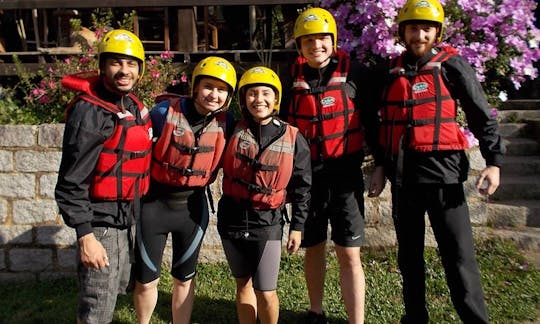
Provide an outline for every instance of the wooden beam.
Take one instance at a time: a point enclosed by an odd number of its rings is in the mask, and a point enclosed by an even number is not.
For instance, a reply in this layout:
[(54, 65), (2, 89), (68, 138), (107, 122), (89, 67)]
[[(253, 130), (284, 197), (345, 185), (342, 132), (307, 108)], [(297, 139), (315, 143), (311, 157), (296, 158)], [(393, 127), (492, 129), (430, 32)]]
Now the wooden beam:
[[(237, 5), (266, 5), (289, 4), (314, 4), (319, 2), (316, 0), (153, 0), (150, 5), (163, 7), (186, 6)], [(96, 8), (96, 3), (88, 0), (71, 0), (67, 1), (63, 0), (0, 0), (0, 9), (16, 9), (69, 8)], [(102, 0), (98, 2), (100, 8), (117, 7), (125, 7), (129, 8), (138, 7), (149, 7), (149, 0)]]
[[(206, 57), (213, 55), (221, 56), (233, 62), (260, 63), (261, 57), (268, 57), (271, 52), (272, 63), (285, 62), (290, 62), (297, 54), (296, 50), (290, 49), (275, 49), (271, 50), (221, 50), (202, 52), (170, 51), (174, 55), (173, 64), (185, 65), (194, 64)], [(71, 56), (67, 54), (63, 55), (56, 55), (39, 52), (9, 52), (0, 54), (0, 59), (9, 57), (14, 54), (18, 54), (20, 56), (24, 56), (25, 60), (33, 59), (35, 61), (42, 59), (53, 57), (59, 58)], [(14, 76), (18, 74), (14, 63), (10, 62), (0, 63), (0, 77), (5, 76)], [(49, 66), (55, 67), (54, 63), (48, 63), (26, 62), (21, 64), (29, 72), (35, 72), (40, 68), (46, 68)], [(146, 51), (145, 55), (160, 55), (163, 51)]]

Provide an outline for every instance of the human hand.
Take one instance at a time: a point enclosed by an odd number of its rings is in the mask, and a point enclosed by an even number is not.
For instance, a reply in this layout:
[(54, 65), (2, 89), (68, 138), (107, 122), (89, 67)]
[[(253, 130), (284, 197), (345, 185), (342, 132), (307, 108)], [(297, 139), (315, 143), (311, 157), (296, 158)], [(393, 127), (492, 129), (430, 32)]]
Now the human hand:
[(485, 195), (490, 195), (494, 193), (498, 187), (500, 183), (500, 171), (499, 167), (495, 166), (487, 166), (481, 173), (476, 182), (476, 187), (480, 194)]
[(289, 236), (287, 244), (287, 250), (289, 254), (294, 253), (299, 249), (301, 241), (302, 233), (303, 232), (299, 231), (292, 230), (289, 232)]
[(79, 244), (80, 256), (81, 261), (85, 267), (89, 268), (93, 268), (100, 269), (109, 266), (109, 261), (105, 250), (100, 242), (96, 238), (92, 232), (88, 234), (83, 236), (78, 239)]
[(384, 189), (386, 182), (385, 176), (384, 173), (384, 168), (381, 166), (376, 166), (371, 176), (370, 185), (368, 193), (368, 197), (378, 197)]

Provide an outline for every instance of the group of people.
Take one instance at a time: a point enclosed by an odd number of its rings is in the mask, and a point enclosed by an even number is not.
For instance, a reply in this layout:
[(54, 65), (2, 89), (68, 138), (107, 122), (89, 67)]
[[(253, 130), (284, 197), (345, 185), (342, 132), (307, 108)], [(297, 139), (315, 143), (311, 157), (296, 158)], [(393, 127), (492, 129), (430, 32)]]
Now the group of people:
[[(425, 297), (424, 240), (426, 211), (435, 234), (454, 305), (464, 323), (489, 323), (475, 256), (470, 219), (463, 187), (468, 172), (467, 143), (456, 120), (458, 101), (467, 117), (468, 125), (477, 138), (487, 165), (476, 182), (479, 191), (488, 196), (497, 189), (504, 147), (481, 86), (469, 64), (450, 46), (440, 46), (444, 33), (444, 11), (438, 0), (408, 0), (397, 16), (398, 36), (407, 50), (400, 56), (372, 69), (363, 66), (337, 47), (338, 29), (330, 11), (313, 7), (300, 13), (292, 31), (299, 54), (287, 75), (280, 77), (269, 67), (255, 66), (242, 73), (239, 82), (234, 66), (222, 57), (210, 56), (200, 61), (193, 70), (190, 96), (165, 94), (157, 98), (157, 104), (149, 111), (132, 92), (144, 72), (145, 55), (141, 40), (126, 30), (113, 30), (105, 35), (99, 46), (99, 71), (67, 75), (62, 85), (79, 93), (67, 108), (62, 157), (55, 197), (66, 224), (75, 229), (78, 243), (77, 261), (80, 290), (77, 313), (77, 323), (111, 323), (118, 293), (132, 289), (138, 323), (149, 323), (158, 299), (158, 284), (167, 237), (172, 235), (172, 323), (189, 323), (195, 298), (196, 263), (211, 211), (215, 207), (209, 187), (222, 169), (222, 194), (217, 205), (217, 227), (228, 263), (236, 284), (236, 307), (239, 323), (278, 323), (279, 302), (276, 290), (285, 224), (290, 223), (285, 249), (291, 254), (305, 247), (304, 269), (309, 305), (304, 323), (328, 323), (323, 308), (328, 224), (339, 266), (339, 283), (349, 323), (364, 323), (365, 311), (365, 278), (361, 260), (361, 247), (364, 241), (364, 177), (361, 170), (366, 146), (376, 161), (368, 188), (368, 198), (380, 195), (388, 178), (391, 184), (393, 217), (398, 243), (398, 264), (403, 279), (404, 323), (428, 323)], [(237, 122), (228, 109), (236, 92), (241, 115)]]

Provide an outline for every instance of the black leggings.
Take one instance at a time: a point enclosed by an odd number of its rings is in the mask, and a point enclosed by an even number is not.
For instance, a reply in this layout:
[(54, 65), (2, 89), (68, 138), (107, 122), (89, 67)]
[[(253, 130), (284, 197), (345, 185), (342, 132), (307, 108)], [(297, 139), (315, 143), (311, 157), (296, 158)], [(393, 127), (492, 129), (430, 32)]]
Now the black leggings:
[(172, 236), (172, 262), (171, 273), (174, 278), (185, 282), (195, 276), (196, 265), (203, 238), (208, 224), (209, 212), (206, 197), (204, 190), (196, 190), (186, 200), (178, 200), (174, 201), (158, 199), (143, 203), (141, 218), (137, 225), (137, 237), (135, 275), (138, 282), (147, 283), (160, 277), (163, 254), (169, 232)]

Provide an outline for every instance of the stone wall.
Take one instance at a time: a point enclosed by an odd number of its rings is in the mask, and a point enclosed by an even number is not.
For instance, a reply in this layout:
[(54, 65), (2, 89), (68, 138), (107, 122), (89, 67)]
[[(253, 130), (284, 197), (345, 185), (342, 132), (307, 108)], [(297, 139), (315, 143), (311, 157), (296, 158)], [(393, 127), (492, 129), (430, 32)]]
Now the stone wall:
[[(64, 276), (70, 276), (75, 273), (76, 239), (74, 230), (64, 225), (54, 200), (54, 192), (61, 155), (63, 124), (53, 125), (25, 126), (0, 125), (0, 281), (15, 280), (39, 280)], [(393, 246), (395, 242), (395, 237), (392, 227), (389, 184), (381, 197), (376, 199), (366, 198), (366, 246), (375, 248)], [(212, 215), (200, 258), (202, 262), (211, 262), (224, 260), (220, 241), (215, 224), (215, 215)], [(466, 185), (470, 203), (473, 224), (477, 226), (486, 225), (487, 206), (474, 193), (472, 178)], [(484, 164), (477, 151), (473, 150), (471, 162), (473, 175), (483, 168)], [(426, 241), (428, 245), (434, 245), (433, 237), (428, 227)], [(219, 196), (219, 187), (216, 183), (213, 187), (215, 205)], [(165, 260), (170, 260), (170, 249), (167, 248)], [(370, 172), (366, 164), (366, 175)]]

